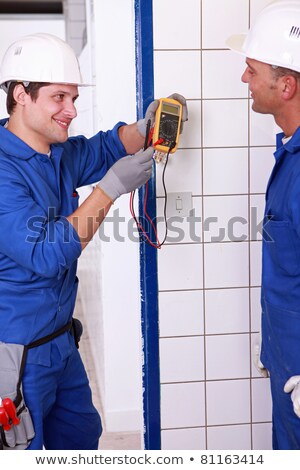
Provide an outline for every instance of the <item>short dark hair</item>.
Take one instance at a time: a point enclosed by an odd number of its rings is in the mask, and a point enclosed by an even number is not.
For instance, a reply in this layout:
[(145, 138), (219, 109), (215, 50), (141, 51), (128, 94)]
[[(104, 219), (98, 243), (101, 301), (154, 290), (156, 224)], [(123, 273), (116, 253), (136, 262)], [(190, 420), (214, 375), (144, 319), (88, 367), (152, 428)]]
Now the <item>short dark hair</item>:
[(16, 102), (13, 96), (15, 87), (19, 84), (22, 84), (26, 93), (30, 95), (32, 101), (36, 101), (38, 97), (40, 87), (41, 88), (50, 85), (50, 83), (42, 82), (30, 82), (27, 87), (21, 82), (14, 81), (10, 83), (7, 94), (6, 105), (7, 111), (10, 116), (12, 114), (17, 103)]
[(296, 80), (300, 80), (300, 73), (294, 70), (291, 70), (291, 69), (279, 66), (272, 66), (273, 77), (276, 79), (277, 79), (284, 76), (289, 75), (293, 76)]

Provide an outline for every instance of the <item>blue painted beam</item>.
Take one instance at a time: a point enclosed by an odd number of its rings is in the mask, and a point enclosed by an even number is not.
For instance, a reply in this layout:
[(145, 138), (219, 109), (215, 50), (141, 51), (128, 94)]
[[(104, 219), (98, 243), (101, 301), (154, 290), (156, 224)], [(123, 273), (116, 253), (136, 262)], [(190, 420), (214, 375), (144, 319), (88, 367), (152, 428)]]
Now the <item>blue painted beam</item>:
[[(157, 249), (141, 240), (140, 245), (140, 271), (141, 293), (141, 317), (144, 352), (143, 379), (144, 435), (144, 449), (155, 450), (161, 449), (160, 396), (159, 350), (158, 302), (157, 257)], [(136, 66), (137, 112), (138, 119), (143, 117), (148, 106), (154, 97), (153, 52), (153, 29), (152, 0), (135, 0), (135, 26)], [(155, 171), (154, 167), (154, 174), (148, 185), (148, 199), (147, 210), (152, 220), (156, 220), (156, 202)], [(144, 188), (140, 188), (139, 193), (139, 213), (143, 215)], [(150, 233), (150, 238), (154, 235)]]

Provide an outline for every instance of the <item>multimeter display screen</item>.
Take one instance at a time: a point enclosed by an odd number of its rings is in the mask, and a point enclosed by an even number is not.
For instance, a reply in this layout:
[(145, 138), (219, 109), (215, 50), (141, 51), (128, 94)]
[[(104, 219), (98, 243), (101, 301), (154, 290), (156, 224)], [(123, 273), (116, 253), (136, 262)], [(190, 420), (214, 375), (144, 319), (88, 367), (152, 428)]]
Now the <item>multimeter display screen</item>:
[(163, 103), (162, 106), (162, 111), (164, 112), (173, 114), (178, 115), (179, 113), (179, 108), (176, 106), (171, 106), (173, 105)]

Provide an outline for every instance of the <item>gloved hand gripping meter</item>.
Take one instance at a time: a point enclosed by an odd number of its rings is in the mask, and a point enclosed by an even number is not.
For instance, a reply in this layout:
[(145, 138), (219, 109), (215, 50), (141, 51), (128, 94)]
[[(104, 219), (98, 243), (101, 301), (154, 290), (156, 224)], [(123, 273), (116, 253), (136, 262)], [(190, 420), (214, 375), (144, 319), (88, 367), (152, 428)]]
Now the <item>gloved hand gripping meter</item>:
[(161, 98), (156, 112), (153, 136), (153, 148), (160, 152), (169, 153), (174, 153), (177, 149), (179, 139), (182, 111), (182, 104), (175, 100), (168, 98)]

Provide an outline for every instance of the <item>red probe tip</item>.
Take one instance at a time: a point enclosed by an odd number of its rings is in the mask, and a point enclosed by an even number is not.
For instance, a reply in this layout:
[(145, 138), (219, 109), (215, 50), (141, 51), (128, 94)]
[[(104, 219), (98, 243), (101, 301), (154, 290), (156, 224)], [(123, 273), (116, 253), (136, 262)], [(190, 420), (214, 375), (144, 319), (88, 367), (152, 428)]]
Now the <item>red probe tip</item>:
[(2, 401), (2, 405), (4, 408), (8, 416), (11, 420), (13, 424), (13, 425), (17, 425), (20, 423), (20, 419), (17, 416), (17, 411), (15, 406), (13, 402), (10, 398), (4, 398)]
[(0, 409), (0, 425), (2, 425), (4, 430), (7, 431), (11, 429), (11, 427), (9, 423), (9, 418), (3, 406), (1, 406)]
[(153, 145), (155, 147), (157, 145), (159, 145), (163, 143), (164, 141), (164, 139), (162, 138), (158, 139)]

